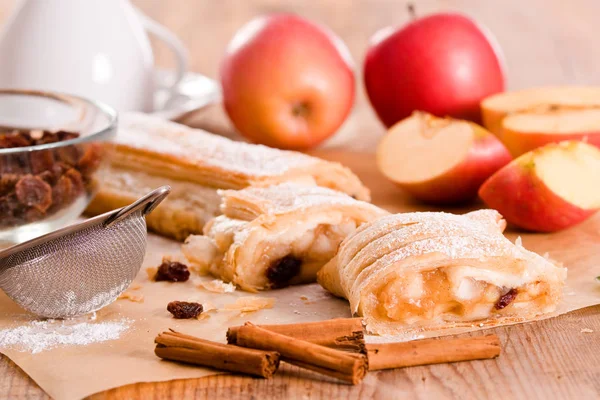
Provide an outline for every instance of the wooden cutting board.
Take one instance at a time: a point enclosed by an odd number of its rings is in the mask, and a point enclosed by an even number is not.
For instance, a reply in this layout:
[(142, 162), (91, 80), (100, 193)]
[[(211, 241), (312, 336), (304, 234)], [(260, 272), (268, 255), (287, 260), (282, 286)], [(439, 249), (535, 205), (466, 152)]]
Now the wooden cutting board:
[[(272, 380), (265, 380), (229, 375), (221, 375), (191, 380), (129, 385), (92, 396), (98, 399), (160, 398), (225, 398), (230, 399), (265, 398), (349, 398), (354, 398), (457, 397), (464, 399), (493, 398), (598, 398), (600, 394), (600, 305), (548, 320), (484, 331), (499, 334), (504, 351), (498, 359), (419, 367), (370, 373), (361, 385), (354, 387), (317, 379), (310, 373), (285, 365)], [(600, 274), (600, 214), (578, 226), (558, 234), (535, 235), (512, 231), (509, 235), (522, 234), (527, 247), (558, 248), (562, 257), (589, 262), (592, 276)], [(376, 169), (373, 155), (343, 152), (321, 152), (315, 154), (328, 159), (338, 161), (352, 168), (372, 191), (373, 203), (394, 212), (432, 210), (439, 210), (414, 201), (382, 177)], [(4, 356), (0, 361), (0, 398), (21, 398), (46, 399), (45, 393)], [(481, 203), (468, 207), (443, 210), (459, 213), (482, 207)], [(595, 245), (589, 238), (596, 238)], [(600, 298), (600, 283), (597, 292)]]

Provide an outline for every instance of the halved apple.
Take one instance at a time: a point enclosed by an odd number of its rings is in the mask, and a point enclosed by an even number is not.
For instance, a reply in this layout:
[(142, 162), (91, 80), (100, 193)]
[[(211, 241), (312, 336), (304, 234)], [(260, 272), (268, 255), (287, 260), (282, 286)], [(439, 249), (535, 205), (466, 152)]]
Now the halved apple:
[(409, 117), (392, 126), (379, 144), (377, 151), (377, 163), (380, 171), (389, 179), (422, 201), (437, 204), (449, 204), (463, 202), (475, 198), (480, 185), (491, 175), (512, 160), (509, 153), (496, 137), (480, 126), (471, 122), (447, 118), (439, 118), (423, 112), (415, 112)]
[(481, 102), (483, 124), (493, 133), (501, 139), (514, 157), (518, 156), (526, 152), (549, 143), (556, 143), (566, 140), (583, 140), (600, 147), (600, 87), (569, 86), (536, 88), (504, 93), (488, 97)]
[(479, 195), (488, 206), (500, 212), (508, 222), (528, 230), (543, 232), (558, 231), (579, 223), (588, 218), (600, 208), (600, 149), (580, 141), (567, 141), (556, 144), (549, 144), (521, 156), (491, 176), (480, 188)]

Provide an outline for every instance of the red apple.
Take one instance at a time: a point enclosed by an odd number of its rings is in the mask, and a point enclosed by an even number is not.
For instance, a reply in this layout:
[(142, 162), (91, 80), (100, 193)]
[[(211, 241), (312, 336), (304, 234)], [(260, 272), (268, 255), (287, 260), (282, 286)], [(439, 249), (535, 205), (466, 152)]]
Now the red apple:
[(430, 114), (415, 112), (412, 116), (394, 125), (380, 143), (377, 150), (377, 161), (380, 171), (389, 179), (417, 198), (428, 203), (441, 204), (460, 203), (475, 198), (481, 184), (496, 171), (510, 162), (511, 158), (507, 150), (496, 137), (480, 126), (468, 121), (434, 117)]
[(414, 110), (422, 110), (438, 116), (447, 116), (480, 122), (480, 101), (487, 96), (504, 90), (503, 56), (493, 37), (482, 27), (466, 16), (453, 13), (440, 13), (417, 19), (397, 30), (387, 28), (374, 34), (364, 64), (364, 80), (369, 99), (382, 122), (388, 127), (409, 116)]
[(294, 15), (278, 14), (253, 19), (239, 30), (231, 41), (221, 65), (220, 72), (225, 110), (240, 133), (251, 141), (275, 147), (291, 149), (305, 149), (315, 146), (335, 133), (348, 115), (354, 100), (355, 80), (349, 51), (340, 39), (327, 29)]
[(568, 141), (557, 144), (550, 144), (524, 154), (494, 174), (482, 185), (479, 194), (486, 204), (500, 212), (508, 222), (528, 230), (543, 232), (552, 232), (567, 228), (583, 221), (600, 209), (600, 149), (579, 141)]

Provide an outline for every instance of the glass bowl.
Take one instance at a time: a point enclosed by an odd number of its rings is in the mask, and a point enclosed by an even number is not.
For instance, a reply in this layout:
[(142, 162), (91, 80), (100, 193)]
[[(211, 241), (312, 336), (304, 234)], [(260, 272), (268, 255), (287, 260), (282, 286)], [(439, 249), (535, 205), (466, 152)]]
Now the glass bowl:
[(98, 174), (107, 158), (106, 150), (102, 143), (111, 140), (116, 133), (117, 121), (116, 111), (105, 104), (66, 94), (26, 90), (0, 90), (0, 243), (6, 244), (22, 242), (60, 228), (80, 216), (96, 192)]

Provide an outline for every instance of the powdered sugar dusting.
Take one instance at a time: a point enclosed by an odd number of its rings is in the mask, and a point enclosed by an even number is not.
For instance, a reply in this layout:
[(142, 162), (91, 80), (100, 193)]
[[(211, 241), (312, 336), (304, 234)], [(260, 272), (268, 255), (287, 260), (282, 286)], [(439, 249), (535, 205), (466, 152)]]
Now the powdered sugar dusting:
[(249, 187), (242, 190), (224, 190), (218, 192), (223, 198), (223, 211), (228, 214), (228, 207), (234, 208), (244, 206), (257, 214), (269, 214), (273, 215), (305, 210), (319, 206), (337, 207), (349, 205), (377, 211), (384, 215), (384, 211), (369, 203), (357, 200), (339, 191), (317, 186), (308, 186), (295, 183), (288, 182), (265, 187)]
[[(130, 326), (131, 321), (125, 319), (118, 321), (96, 322), (78, 322), (71, 320), (60, 321), (56, 320), (50, 320), (32, 321), (28, 324), (13, 328), (0, 330), (0, 349), (12, 348), (24, 352), (29, 352), (33, 354), (52, 349), (59, 346), (70, 345), (76, 345), (80, 346), (114, 340), (118, 339)], [(89, 320), (94, 321), (95, 316)]]
[(121, 118), (119, 132), (115, 142), (126, 146), (169, 155), (188, 160), (199, 165), (208, 165), (239, 173), (248, 176), (272, 176), (281, 175), (294, 168), (299, 168), (318, 163), (323, 161), (300, 153), (275, 149), (260, 145), (238, 142), (197, 129), (193, 129), (183, 125), (139, 113), (124, 113)]

